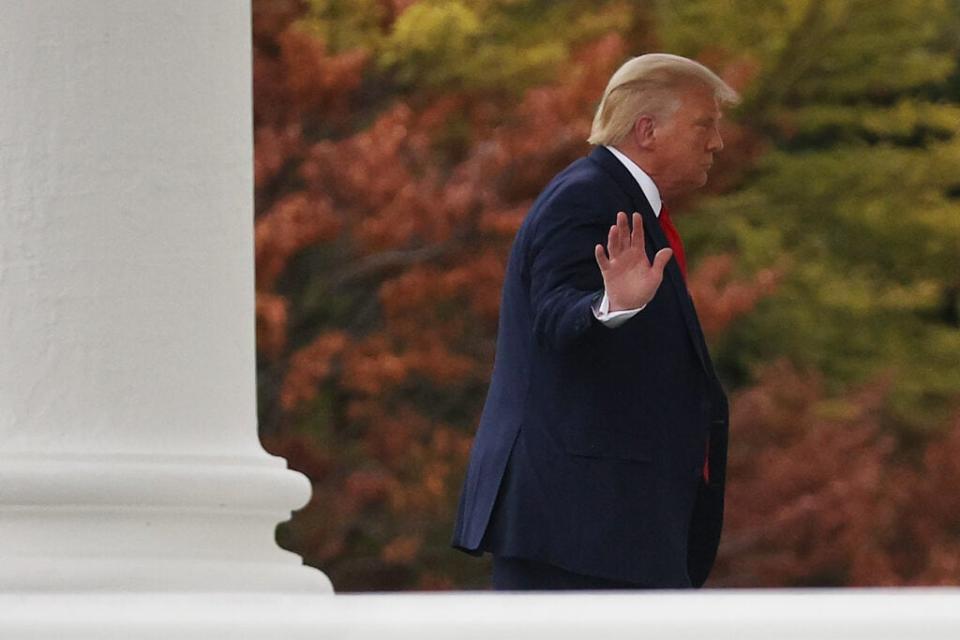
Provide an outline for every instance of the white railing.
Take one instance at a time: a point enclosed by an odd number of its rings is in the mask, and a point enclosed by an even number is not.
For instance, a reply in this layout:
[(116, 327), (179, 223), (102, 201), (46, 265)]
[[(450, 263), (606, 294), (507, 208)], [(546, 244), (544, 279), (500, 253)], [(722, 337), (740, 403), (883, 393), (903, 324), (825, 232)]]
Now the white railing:
[(323, 596), (262, 594), (202, 594), (0, 595), (0, 638), (59, 639), (64, 638), (214, 640), (221, 638), (252, 640), (266, 639), (439, 640), (482, 640), (513, 638), (556, 640), (643, 639), (690, 640), (960, 640), (960, 589), (849, 590), (758, 590), (547, 595), (476, 593)]

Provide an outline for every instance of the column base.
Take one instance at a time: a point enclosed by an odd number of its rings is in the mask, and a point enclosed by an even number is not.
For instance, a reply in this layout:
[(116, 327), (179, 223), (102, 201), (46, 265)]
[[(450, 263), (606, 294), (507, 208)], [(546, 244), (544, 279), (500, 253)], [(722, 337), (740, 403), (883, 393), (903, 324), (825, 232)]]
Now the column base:
[(287, 469), (283, 460), (270, 456), (237, 458), (198, 456), (20, 454), (0, 456), (0, 538), (5, 542), (0, 550), (0, 592), (164, 591), (271, 592), (333, 592), (329, 580), (322, 572), (303, 566), (299, 557), (276, 546), (274, 539), (275, 526), (310, 498), (310, 485), (303, 475)]

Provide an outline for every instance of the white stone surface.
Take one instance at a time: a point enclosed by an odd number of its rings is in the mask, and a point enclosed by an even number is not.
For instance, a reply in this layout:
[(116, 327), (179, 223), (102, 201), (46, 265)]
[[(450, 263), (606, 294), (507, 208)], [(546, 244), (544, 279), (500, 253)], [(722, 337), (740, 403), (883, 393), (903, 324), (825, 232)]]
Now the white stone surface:
[(443, 594), (303, 596), (253, 595), (137, 595), (0, 597), (0, 637), (39, 640), (59, 638), (114, 640), (164, 639), (191, 640), (341, 639), (362, 640), (488, 640), (492, 639), (557, 640), (611, 639), (708, 640), (956, 640), (960, 635), (960, 589), (933, 590), (716, 591), (578, 595)]
[(310, 498), (309, 482), (261, 449), (257, 438), (254, 335), (250, 7), (245, 0), (0, 0), (0, 437), (0, 591), (160, 590), (330, 590), (326, 578), (274, 544), (273, 527)]

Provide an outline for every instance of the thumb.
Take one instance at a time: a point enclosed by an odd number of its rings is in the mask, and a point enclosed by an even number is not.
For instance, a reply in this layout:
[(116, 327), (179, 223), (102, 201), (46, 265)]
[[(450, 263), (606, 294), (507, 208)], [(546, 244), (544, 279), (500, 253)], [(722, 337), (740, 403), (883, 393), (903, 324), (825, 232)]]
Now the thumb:
[(658, 274), (662, 274), (666, 266), (666, 265), (673, 255), (673, 250), (669, 248), (665, 248), (660, 250), (656, 253), (652, 267)]
[(605, 250), (601, 244), (597, 244), (595, 247), (595, 258), (601, 271), (602, 272), (606, 272), (609, 267), (610, 261), (606, 254)]

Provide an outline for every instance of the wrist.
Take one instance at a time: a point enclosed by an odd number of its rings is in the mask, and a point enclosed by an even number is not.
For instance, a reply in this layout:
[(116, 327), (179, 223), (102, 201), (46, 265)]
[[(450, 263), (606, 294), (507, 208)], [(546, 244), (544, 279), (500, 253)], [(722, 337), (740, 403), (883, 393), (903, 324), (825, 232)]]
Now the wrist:
[(632, 304), (615, 299), (617, 298), (610, 297), (608, 300), (608, 312), (615, 312), (634, 309), (643, 306), (642, 303)]

